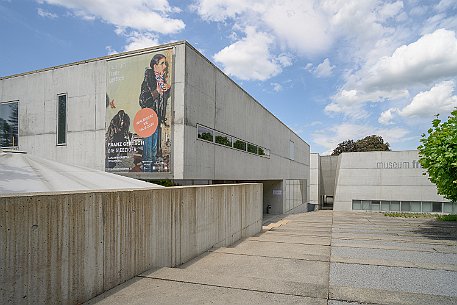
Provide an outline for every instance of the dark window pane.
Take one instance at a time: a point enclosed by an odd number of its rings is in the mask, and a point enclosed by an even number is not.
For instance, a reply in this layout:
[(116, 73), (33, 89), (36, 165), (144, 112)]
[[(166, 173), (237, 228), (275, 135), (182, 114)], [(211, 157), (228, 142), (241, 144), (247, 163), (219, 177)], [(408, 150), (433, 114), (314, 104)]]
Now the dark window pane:
[(66, 142), (66, 104), (67, 96), (65, 95), (62, 95), (58, 96), (58, 119), (57, 140), (57, 144), (65, 144)]
[(246, 142), (239, 140), (238, 138), (234, 143), (233, 147), (240, 150), (246, 151)]
[(249, 143), (247, 147), (248, 148), (248, 152), (252, 153), (257, 154), (257, 146)]
[(432, 207), (432, 212), (442, 212), (442, 203), (440, 202), (433, 202)]
[(258, 147), (258, 154), (261, 155), (266, 155), (265, 152), (264, 148), (260, 147)]
[(210, 129), (200, 126), (198, 126), (198, 138), (204, 140), (208, 141), (213, 142), (213, 131)]
[(18, 102), (13, 102), (9, 103), (0, 103), (0, 135), (1, 147), (13, 147), (18, 146)]
[(232, 145), (232, 141), (231, 137), (224, 134), (218, 133), (216, 133), (215, 140), (216, 143), (226, 146), (231, 147)]

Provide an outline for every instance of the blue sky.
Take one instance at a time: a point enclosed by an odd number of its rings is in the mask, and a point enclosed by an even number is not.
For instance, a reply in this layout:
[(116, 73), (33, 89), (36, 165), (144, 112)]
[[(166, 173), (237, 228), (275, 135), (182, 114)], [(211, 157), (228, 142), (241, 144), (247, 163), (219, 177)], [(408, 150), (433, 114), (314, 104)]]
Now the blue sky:
[(204, 0), (182, 1), (156, 0), (0, 0), (0, 32), (2, 39), (0, 51), (0, 76), (4, 76), (179, 40), (187, 40), (274, 114), (310, 144), (312, 152), (329, 153), (340, 141), (359, 138), (377, 133), (390, 143), (393, 150), (415, 149), (419, 143), (420, 135), (428, 129), (435, 113), (445, 118), (457, 104), (457, 0), (406, 0), (402, 1), (350, 0)]

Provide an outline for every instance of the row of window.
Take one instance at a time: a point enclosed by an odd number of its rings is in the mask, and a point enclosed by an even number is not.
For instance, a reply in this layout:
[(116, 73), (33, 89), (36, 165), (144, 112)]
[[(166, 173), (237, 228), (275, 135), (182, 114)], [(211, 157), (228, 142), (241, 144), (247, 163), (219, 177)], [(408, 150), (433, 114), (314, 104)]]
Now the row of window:
[[(19, 102), (17, 101), (0, 103), (0, 144), (2, 148), (14, 148), (19, 146)], [(67, 124), (66, 120), (67, 108), (67, 94), (61, 94), (57, 96), (58, 103), (57, 104), (57, 145), (66, 145), (66, 140)]]
[(433, 212), (442, 213), (457, 213), (457, 203), (447, 202), (416, 201), (390, 201), (368, 200), (352, 200), (352, 210), (378, 211), (389, 212), (406, 212), (429, 213)]
[(198, 139), (221, 145), (250, 153), (266, 157), (270, 157), (270, 151), (263, 147), (256, 145), (235, 137), (207, 127), (201, 125), (197, 125), (197, 137)]

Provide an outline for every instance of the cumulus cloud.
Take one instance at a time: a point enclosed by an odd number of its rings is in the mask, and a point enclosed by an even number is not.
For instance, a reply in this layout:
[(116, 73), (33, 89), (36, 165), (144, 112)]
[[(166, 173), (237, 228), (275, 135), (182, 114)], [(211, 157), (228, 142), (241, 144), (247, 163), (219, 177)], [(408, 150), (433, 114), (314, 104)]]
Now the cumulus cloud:
[(398, 110), (397, 108), (391, 108), (381, 113), (378, 119), (378, 122), (381, 124), (385, 125), (392, 124), (392, 121), (395, 113), (399, 111)]
[(381, 18), (382, 19), (386, 19), (391, 18), (396, 16), (400, 13), (403, 8), (403, 2), (401, 1), (397, 1), (393, 3), (387, 3), (380, 9), (378, 13)]
[(318, 78), (327, 77), (331, 76), (333, 74), (333, 70), (335, 66), (331, 65), (330, 61), (327, 57), (323, 62), (316, 67), (315, 72), (315, 73)]
[(406, 129), (398, 127), (390, 128), (377, 128), (369, 125), (361, 124), (342, 123), (344, 124), (335, 125), (312, 134), (312, 138), (313, 142), (326, 148), (328, 150), (323, 154), (330, 154), (337, 145), (341, 142), (350, 139), (356, 140), (372, 134), (380, 135), (383, 139), (391, 144), (399, 142), (409, 133)]
[(285, 60), (283, 56), (279, 58), (273, 56), (269, 50), (273, 42), (273, 38), (266, 33), (257, 31), (253, 26), (246, 29), (246, 36), (242, 39), (234, 43), (223, 49), (214, 55), (214, 60), (222, 65), (224, 72), (231, 76), (235, 76), (242, 80), (265, 80), (274, 76), (281, 72), (283, 67), (291, 64), (291, 60)]
[(364, 109), (365, 104), (368, 102), (382, 102), (388, 99), (391, 100), (398, 100), (409, 96), (408, 90), (404, 89), (400, 90), (382, 91), (379, 90), (371, 92), (367, 92), (354, 89), (349, 90), (343, 89), (331, 97), (332, 102), (323, 109), (329, 114), (336, 113), (341, 113), (350, 118), (357, 119), (365, 118), (369, 116), (369, 112)]
[(103, 0), (41, 0), (38, 2), (61, 6), (71, 10), (75, 15), (85, 19), (93, 19), (98, 18), (107, 23), (120, 27), (128, 28), (141, 31), (150, 31), (165, 34), (169, 34), (176, 33), (184, 29), (185, 25), (182, 20), (172, 18), (168, 15), (179, 11), (179, 9), (170, 6), (167, 0), (156, 0), (152, 1), (140, 0), (113, 0), (109, 1)]
[(305, 66), (305, 70), (315, 75), (316, 77), (321, 78), (329, 77), (334, 74), (333, 73), (333, 68), (334, 70), (335, 66), (331, 64), (329, 59), (327, 57), (325, 60), (316, 67), (311, 63), (309, 63)]
[(403, 116), (408, 116), (429, 117), (440, 112), (451, 112), (457, 105), (457, 96), (453, 95), (455, 84), (453, 81), (443, 81), (433, 87), (428, 91), (418, 93), (413, 99), (411, 103), (402, 109), (399, 113)]
[(275, 40), (294, 51), (303, 54), (315, 54), (327, 49), (331, 44), (332, 40), (328, 22), (326, 16), (319, 6), (310, 1), (294, 0), (254, 0), (250, 1), (234, 0), (198, 0), (194, 7), (203, 20), (222, 22), (220, 21), (234, 20), (237, 25), (243, 28), (250, 26), (262, 27), (264, 31), (275, 37)]
[(393, 115), (396, 114), (406, 118), (430, 118), (437, 114), (447, 114), (457, 107), (457, 96), (453, 94), (455, 90), (455, 83), (452, 81), (444, 81), (433, 86), (430, 90), (421, 92), (416, 95), (409, 104), (401, 109), (395, 108), (391, 108), (381, 114), (378, 120), (381, 124), (387, 124), (391, 123), (394, 117)]
[(159, 43), (158, 36), (154, 34), (148, 33), (142, 33), (134, 31), (130, 33), (129, 32), (127, 40), (127, 44), (124, 49), (125, 51), (129, 51), (134, 50), (145, 48), (158, 45)]
[(439, 78), (457, 75), (457, 40), (454, 32), (443, 29), (439, 29), (432, 33), (423, 36), (415, 42), (397, 48), (391, 56), (381, 58), (374, 66), (367, 71), (365, 83), (365, 88), (370, 89), (399, 88), (418, 83), (426, 84), (434, 81)]
[(41, 8), (38, 8), (37, 10), (37, 14), (42, 17), (47, 18), (54, 19), (58, 17), (58, 15), (54, 13), (47, 11)]
[[(325, 111), (329, 113), (340, 113), (355, 118), (365, 115), (364, 105), (371, 102), (396, 101), (409, 97), (409, 87), (414, 86), (425, 86), (447, 77), (453, 77), (457, 75), (457, 41), (454, 31), (439, 29), (432, 33), (424, 35), (411, 44), (399, 47), (389, 56), (384, 56), (372, 64), (367, 63), (358, 70), (349, 74), (346, 83), (332, 98), (332, 102), (326, 106)], [(386, 113), (377, 121), (385, 123), (391, 122), (387, 119), (392, 116), (393, 112)]]
[(440, 12), (443, 12), (447, 10), (456, 9), (457, 7), (457, 2), (454, 0), (441, 0), (435, 7), (436, 10)]

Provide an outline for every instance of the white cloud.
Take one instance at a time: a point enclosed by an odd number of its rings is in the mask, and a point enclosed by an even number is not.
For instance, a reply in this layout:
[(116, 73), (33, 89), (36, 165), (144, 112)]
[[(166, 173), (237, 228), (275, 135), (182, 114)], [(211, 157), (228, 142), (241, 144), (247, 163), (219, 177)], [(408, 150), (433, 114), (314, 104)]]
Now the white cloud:
[(343, 141), (350, 139), (357, 140), (367, 136), (375, 134), (381, 136), (383, 139), (391, 144), (400, 142), (409, 132), (406, 129), (398, 127), (392, 128), (378, 128), (368, 125), (359, 124), (343, 123), (344, 124), (335, 125), (312, 134), (313, 142), (327, 149), (323, 154), (330, 154), (337, 145)]
[(333, 74), (333, 70), (335, 66), (332, 66), (329, 59), (327, 57), (323, 62), (316, 67), (315, 72), (315, 73), (318, 78), (327, 77), (331, 76)]
[(396, 16), (400, 13), (403, 8), (403, 2), (401, 1), (397, 1), (393, 3), (387, 3), (380, 9), (378, 13), (381, 18), (382, 19), (386, 19), (391, 18)]
[(406, 86), (418, 83), (426, 84), (443, 77), (453, 76), (457, 75), (457, 40), (454, 32), (443, 29), (438, 29), (434, 33), (425, 35), (416, 41), (408, 45), (404, 45), (396, 49), (394, 53), (390, 56), (381, 58), (372, 68), (368, 68), (363, 82), (367, 89), (402, 88)]
[(169, 17), (170, 13), (178, 12), (180, 10), (170, 6), (167, 0), (155, 0), (153, 1), (139, 0), (49, 0), (41, 0), (38, 2), (62, 6), (72, 11), (75, 15), (85, 19), (90, 19), (99, 18), (105, 22), (120, 27), (129, 28), (141, 31), (150, 31), (165, 34), (176, 33), (184, 29), (185, 25), (183, 21)]
[(394, 113), (398, 112), (398, 109), (396, 108), (391, 108), (387, 110), (383, 112), (382, 112), (378, 119), (378, 122), (381, 124), (385, 125), (392, 124), (393, 116), (394, 118)]
[(415, 5), (409, 12), (410, 14), (414, 16), (421, 16), (425, 14), (429, 9), (429, 7), (428, 6), (420, 5)]
[(129, 34), (127, 40), (127, 44), (124, 49), (125, 51), (129, 51), (134, 50), (145, 48), (158, 45), (159, 44), (158, 37), (157, 35), (149, 33), (142, 33), (134, 31), (130, 33)]
[(58, 15), (54, 13), (52, 13), (41, 8), (38, 8), (37, 10), (37, 14), (42, 17), (47, 18), (54, 19), (58, 17)]
[(324, 110), (329, 114), (336, 113), (341, 113), (353, 119), (359, 119), (368, 117), (369, 113), (363, 108), (367, 102), (382, 102), (386, 100), (398, 100), (409, 96), (408, 90), (401, 90), (381, 91), (379, 90), (371, 92), (367, 92), (354, 89), (349, 90), (343, 89), (333, 96), (332, 97), (332, 102), (326, 106)]
[(457, 96), (453, 95), (455, 88), (455, 83), (452, 81), (443, 81), (433, 87), (428, 91), (418, 93), (413, 99), (411, 103), (398, 112), (399, 114), (405, 117), (431, 117), (438, 113), (450, 113), (457, 105)]
[(229, 18), (233, 18), (242, 13), (249, 10), (253, 7), (258, 5), (262, 1), (256, 1), (230, 0), (225, 1), (211, 0), (199, 0), (193, 7), (199, 14), (204, 20), (211, 21), (223, 21)]
[(333, 69), (336, 67), (331, 64), (329, 59), (327, 57), (326, 59), (316, 67), (311, 63), (309, 63), (305, 66), (305, 70), (315, 75), (316, 77), (321, 78), (328, 77), (332, 75), (333, 73)]
[(443, 12), (447, 10), (456, 9), (457, 7), (457, 2), (454, 0), (441, 0), (435, 7), (436, 10), (440, 12)]
[[(364, 117), (368, 114), (364, 109), (364, 104), (372, 102), (393, 101), (408, 98), (410, 86), (424, 86), (444, 78), (457, 76), (457, 40), (453, 31), (441, 29), (429, 34), (425, 35), (409, 45), (403, 45), (395, 50), (390, 56), (385, 56), (373, 63), (368, 62), (358, 70), (349, 74), (344, 85), (332, 98), (332, 102), (324, 110), (329, 113), (342, 113), (349, 117), (356, 118)], [(387, 123), (387, 112), (380, 121)]]
[(283, 88), (281, 84), (277, 83), (271, 83), (271, 87), (272, 86), (274, 91), (277, 92), (283, 91), (282, 90)]
[(105, 48), (108, 53), (108, 55), (113, 55), (118, 53), (118, 51), (116, 51), (116, 50), (111, 47), (113, 46), (106, 46)]
[(326, 15), (321, 10), (319, 5), (311, 1), (293, 0), (253, 0), (249, 1), (237, 0), (198, 0), (194, 6), (201, 18), (207, 21), (215, 21), (219, 22), (223, 21), (232, 20), (238, 26), (245, 28), (249, 26), (254, 26), (258, 28), (262, 28), (264, 32), (268, 32), (282, 45), (301, 54), (315, 54), (327, 49), (331, 45), (332, 37)]
[(419, 118), (431, 119), (436, 114), (440, 114), (444, 115), (448, 114), (457, 107), (457, 96), (453, 94), (455, 90), (455, 85), (454, 81), (444, 81), (433, 86), (430, 90), (421, 92), (416, 95), (409, 104), (401, 109), (395, 108), (391, 108), (381, 113), (378, 122), (382, 124), (390, 124), (393, 120), (395, 114), (408, 119)]
[(273, 39), (271, 36), (263, 32), (258, 32), (251, 26), (246, 29), (246, 36), (242, 39), (226, 47), (214, 55), (214, 60), (223, 65), (223, 71), (229, 75), (235, 76), (242, 80), (265, 80), (279, 74), (284, 66), (289, 63), (282, 57), (276, 58), (271, 54), (270, 49)]

